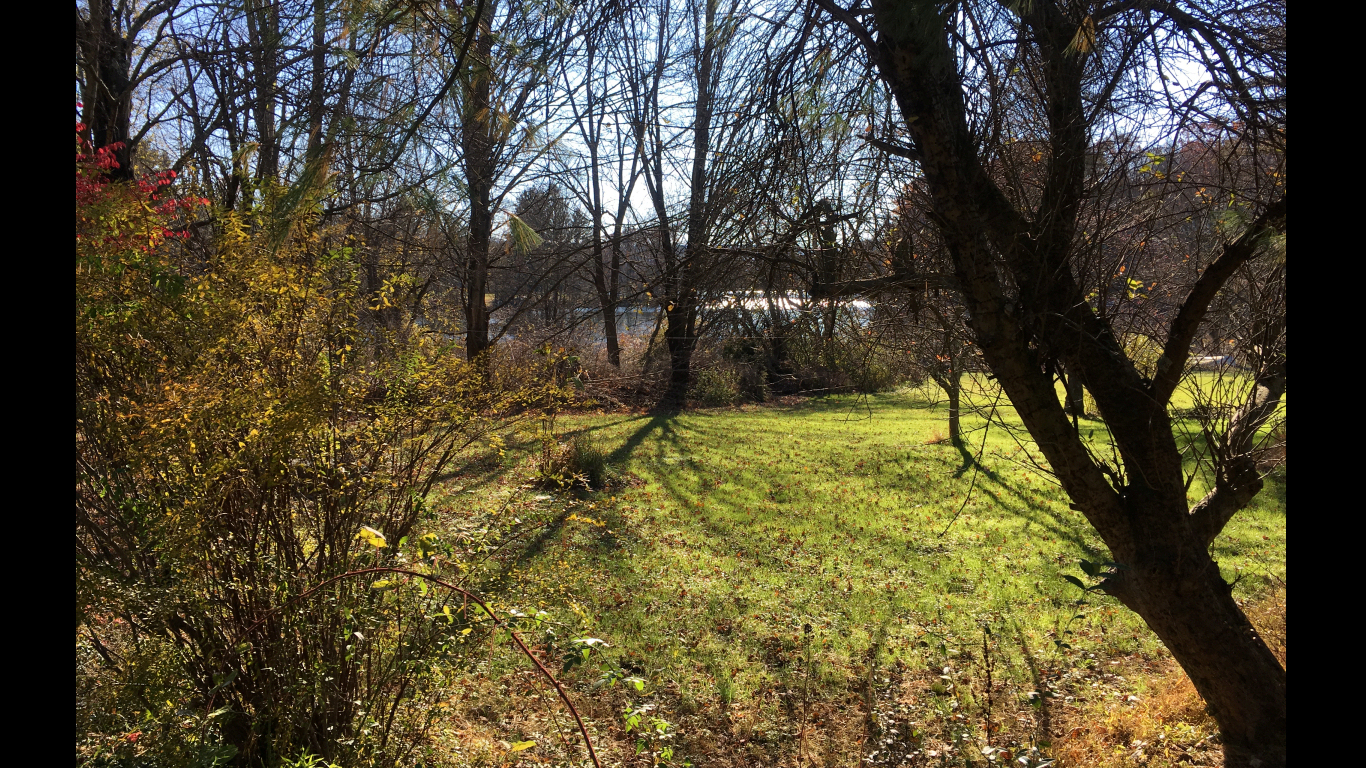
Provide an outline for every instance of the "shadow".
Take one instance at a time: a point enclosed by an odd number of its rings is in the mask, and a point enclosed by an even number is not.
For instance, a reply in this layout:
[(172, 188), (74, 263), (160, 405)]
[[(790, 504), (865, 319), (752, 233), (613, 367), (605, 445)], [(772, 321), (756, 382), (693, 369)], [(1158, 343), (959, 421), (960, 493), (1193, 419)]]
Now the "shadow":
[(537, 532), (516, 552), (515, 556), (506, 558), (498, 570), (472, 587), (473, 591), (487, 595), (494, 594), (504, 594), (504, 590), (513, 585), (512, 576), (519, 571), (524, 569), (535, 559), (544, 552), (548, 544), (560, 534), (569, 515), (569, 511), (563, 511)]
[(639, 446), (655, 431), (659, 431), (661, 438), (666, 438), (674, 432), (672, 425), (678, 416), (678, 412), (658, 412), (648, 417), (648, 421), (642, 425), (625, 440), (622, 445), (611, 452), (608, 457), (608, 463), (619, 463), (630, 457)]
[[(622, 494), (622, 505), (605, 504), (592, 515), (607, 524), (596, 529), (572, 524), (561, 514), (527, 536), (481, 580), (480, 588), (502, 593), (516, 586), (516, 579), (540, 558), (555, 558), (564, 531), (586, 566), (602, 572), (604, 588), (586, 596), (585, 605), (619, 638), (655, 633), (661, 609), (699, 618), (729, 617), (724, 629), (707, 622), (690, 627), (678, 642), (693, 661), (729, 673), (732, 648), (752, 649), (775, 634), (767, 619), (743, 618), (742, 600), (761, 607), (785, 592), (803, 596), (801, 606), (774, 602), (789, 611), (832, 616), (872, 608), (891, 579), (901, 579), (896, 595), (910, 599), (932, 593), (953, 568), (930, 526), (912, 521), (921, 505), (936, 505), (916, 488), (940, 490), (945, 474), (960, 478), (951, 489), (963, 493), (969, 469), (979, 473), (976, 494), (996, 496), (984, 513), (1016, 514), (1026, 522), (1023, 537), (1053, 537), (1088, 555), (1085, 520), (1058, 507), (1058, 497), (1041, 487), (1021, 485), (989, 452), (976, 461), (971, 438), (957, 447), (958, 457), (941, 446), (905, 445), (899, 433), (850, 433), (849, 409), (864, 407), (849, 396), (830, 396), (764, 406), (762, 413), (736, 421), (730, 409), (658, 410), (575, 427), (574, 434), (596, 433), (610, 463), (631, 471), (640, 485)], [(924, 399), (905, 392), (871, 398), (876, 418), (896, 418), (891, 411), (923, 407)], [(673, 569), (662, 573), (653, 553), (667, 550), (684, 555), (667, 560)], [(850, 446), (830, 454), (825, 446), (843, 440)], [(931, 471), (937, 476), (923, 485), (914, 478)]]
[(435, 478), (434, 486), (448, 483), (453, 480), (460, 480), (465, 488), (482, 487), (495, 483), (507, 470), (504, 460), (500, 458), (495, 450), (483, 450), (469, 456), (462, 461), (453, 462)]
[(974, 458), (971, 452), (966, 446), (965, 442), (961, 440), (954, 442), (954, 447), (959, 453), (962, 458), (962, 463), (954, 473), (955, 479), (960, 478), (971, 468), (977, 463)]
[(613, 421), (605, 421), (587, 426), (583, 426), (568, 430), (565, 435), (587, 435), (596, 432), (606, 431), (616, 427), (633, 423), (638, 421), (650, 419), (650, 415), (641, 415), (631, 416)]
[(1035, 655), (1027, 643), (1023, 630), (1016, 624), (1016, 638), (1024, 660), (1029, 670), (1035, 689), (1029, 704), (1038, 710), (1040, 741), (1048, 741), (1052, 730), (1051, 714), (1048, 697), (1043, 695), (1047, 689)]
[[(1028, 487), (1011, 481), (976, 458), (967, 447), (967, 441), (955, 446), (962, 459), (962, 464), (954, 470), (954, 478), (962, 480), (969, 470), (975, 467), (979, 476), (974, 494), (980, 493), (986, 496), (995, 495), (1002, 511), (1017, 516), (1029, 525), (1035, 525), (1059, 539), (1069, 541), (1088, 556), (1101, 556), (1085, 538), (1090, 523), (1069, 518), (1061, 511), (1030, 497), (1026, 492)], [(1064, 498), (1061, 503), (1065, 506), (1070, 501)]]
[(967, 446), (966, 441), (961, 441), (954, 446), (962, 458), (962, 464), (954, 471), (954, 478), (960, 479), (971, 469), (976, 468), (979, 474), (991, 481), (1000, 485), (1005, 486), (1000, 476), (996, 472), (977, 460)]

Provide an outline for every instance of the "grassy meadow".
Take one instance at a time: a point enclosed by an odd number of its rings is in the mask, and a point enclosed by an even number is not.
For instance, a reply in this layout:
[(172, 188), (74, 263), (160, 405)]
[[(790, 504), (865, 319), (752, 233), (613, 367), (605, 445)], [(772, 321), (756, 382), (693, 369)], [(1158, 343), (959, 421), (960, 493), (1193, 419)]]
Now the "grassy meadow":
[[(1210, 764), (1219, 758), (1216, 730), (1184, 678), (1140, 619), (1107, 596), (1078, 590), (1063, 575), (1089, 582), (1077, 562), (1108, 559), (1101, 543), (1045, 472), (1004, 401), (977, 390), (961, 450), (944, 439), (946, 409), (920, 390), (873, 396), (844, 395), (676, 414), (590, 413), (561, 416), (555, 428), (562, 441), (576, 438), (606, 455), (608, 487), (592, 493), (547, 489), (531, 482), (537, 445), (531, 432), (508, 434), (455, 475), (438, 493), (428, 525), (448, 541), (494, 540), (465, 581), (526, 618), (524, 633), (566, 684), (593, 730), (603, 764), (723, 766), (983, 765)], [(587, 759), (565, 713), (501, 634), (471, 637), (494, 651), (449, 672), (460, 694), (444, 705), (428, 736), (430, 759), (471, 764), (583, 764)], [(1284, 659), (1285, 466), (1273, 473), (1252, 507), (1237, 516), (1213, 546), (1222, 569)], [(1099, 452), (1109, 451), (1101, 423), (1081, 421)], [(1198, 477), (1191, 497), (1205, 492)]]

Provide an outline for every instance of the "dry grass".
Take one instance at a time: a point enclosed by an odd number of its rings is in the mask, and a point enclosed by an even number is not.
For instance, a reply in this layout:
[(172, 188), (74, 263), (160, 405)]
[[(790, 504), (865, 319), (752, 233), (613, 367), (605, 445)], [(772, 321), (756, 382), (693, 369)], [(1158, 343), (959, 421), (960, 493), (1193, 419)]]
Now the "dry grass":
[[(965, 649), (951, 664), (952, 693), (933, 689), (943, 671), (896, 660), (873, 667), (846, 670), (855, 683), (841, 696), (785, 701), (783, 692), (770, 692), (746, 703), (719, 707), (713, 702), (679, 706), (680, 691), (669, 685), (657, 693), (682, 733), (674, 744), (698, 766), (785, 766), (805, 768), (869, 765), (927, 766), (979, 756), (977, 746), (960, 738), (965, 729), (980, 733), (985, 697), (980, 657)], [(1188, 678), (1173, 661), (1134, 655), (1095, 659), (1095, 666), (1042, 668), (1039, 688), (1053, 693), (1045, 707), (1032, 706), (1027, 692), (1009, 680), (993, 684), (992, 744), (1000, 750), (993, 764), (1008, 763), (1019, 757), (1056, 758), (1058, 768), (1105, 766), (1157, 768), (1222, 765), (1222, 753), (1215, 724)], [(445, 763), (469, 766), (572, 765), (583, 761), (582, 746), (548, 690), (526, 669), (497, 681), (479, 680), (451, 708), (451, 716), (431, 742), (446, 745)], [(619, 688), (579, 699), (604, 765), (645, 767), (657, 764), (650, 753), (637, 753), (635, 734), (626, 732), (619, 714), (630, 698)], [(1282, 664), (1286, 654), (1286, 602), (1283, 582), (1243, 606)], [(535, 739), (538, 749), (511, 753), (508, 738)], [(972, 701), (976, 706), (948, 709), (947, 703)], [(775, 716), (786, 707), (787, 717)]]
[(936, 445), (944, 442), (948, 440), (948, 437), (937, 427), (931, 429), (930, 436), (923, 443), (927, 445)]
[[(1060, 718), (1054, 753), (1060, 768), (1100, 766), (1163, 768), (1170, 766), (1214, 766), (1222, 764), (1222, 750), (1218, 744), (1217, 726), (1185, 673), (1169, 659), (1150, 673), (1132, 678), (1138, 688), (1148, 691), (1133, 698), (1110, 698), (1084, 706), (1066, 708)], [(1257, 599), (1243, 604), (1245, 612), (1284, 666), (1286, 658), (1286, 601), (1283, 581)]]

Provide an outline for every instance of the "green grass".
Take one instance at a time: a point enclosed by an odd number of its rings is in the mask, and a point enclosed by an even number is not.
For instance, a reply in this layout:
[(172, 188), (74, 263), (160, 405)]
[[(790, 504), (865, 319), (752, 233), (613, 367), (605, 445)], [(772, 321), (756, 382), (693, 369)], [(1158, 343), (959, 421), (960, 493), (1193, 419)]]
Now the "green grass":
[[(1053, 481), (1034, 467), (1036, 453), (1019, 430), (985, 425), (981, 414), (964, 416), (967, 450), (928, 441), (945, 429), (946, 412), (917, 391), (887, 395), (827, 397), (794, 405), (705, 410), (671, 416), (606, 414), (561, 419), (561, 431), (589, 435), (606, 453), (618, 487), (585, 499), (540, 500), (574, 513), (551, 517), (533, 544), (502, 564), (503, 604), (542, 609), (569, 628), (610, 642), (610, 658), (649, 682), (644, 695), (670, 722), (686, 722), (683, 754), (706, 765), (709, 751), (747, 749), (764, 759), (796, 753), (801, 707), (816, 708), (831, 729), (840, 712), (857, 711), (871, 675), (875, 688), (946, 665), (980, 678), (985, 624), (993, 631), (990, 641), (1014, 707), (1039, 683), (1039, 669), (1093, 668), (1106, 658), (1159, 659), (1165, 652), (1139, 618), (1105, 595), (1083, 594), (1061, 575), (1081, 576), (1079, 559), (1108, 559), (1099, 539)], [(1285, 578), (1285, 473), (1282, 467), (1250, 508), (1236, 517), (1213, 547), (1223, 569), (1241, 597), (1252, 597), (1265, 586), (1264, 574)], [(959, 713), (984, 708), (972, 683), (910, 709), (920, 727), (949, 743)], [(474, 494), (488, 493), (502, 477), (504, 495), (517, 495), (514, 458)], [(1081, 424), (1101, 449), (1107, 437), (1099, 421)], [(591, 676), (581, 668), (569, 677), (585, 691)], [(995, 398), (980, 391), (972, 399), (986, 410)], [(1003, 406), (996, 413), (1008, 428), (1015, 416)]]

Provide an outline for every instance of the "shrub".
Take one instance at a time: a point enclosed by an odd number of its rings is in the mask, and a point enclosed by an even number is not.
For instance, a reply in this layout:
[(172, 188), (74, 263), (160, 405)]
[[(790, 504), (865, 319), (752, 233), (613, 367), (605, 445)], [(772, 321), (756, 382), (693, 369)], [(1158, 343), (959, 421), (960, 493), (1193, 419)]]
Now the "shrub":
[(877, 359), (871, 359), (852, 372), (853, 384), (858, 391), (866, 393), (875, 393), (889, 391), (896, 388), (900, 382), (891, 367)]
[(741, 400), (740, 377), (735, 370), (728, 368), (709, 368), (698, 371), (689, 392), (689, 399), (702, 405), (714, 407), (731, 405)]
[(567, 466), (576, 478), (581, 478), (591, 489), (600, 489), (606, 486), (608, 478), (607, 454), (596, 440), (587, 435), (576, 435), (569, 443)]
[(1145, 335), (1136, 333), (1122, 335), (1121, 342), (1125, 353), (1133, 363), (1135, 367), (1144, 377), (1151, 378), (1156, 375), (1159, 361), (1163, 351), (1161, 345), (1151, 338)]
[(429, 704), (425, 679), (451, 628), (423, 618), (440, 611), (435, 594), (418, 599), (343, 574), (395, 562), (423, 514), (433, 482), (463, 448), (483, 435), (510, 409), (553, 397), (517, 378), (519, 389), (500, 389), (458, 358), (411, 343), (379, 359), (366, 352), (358, 316), (366, 305), (351, 250), (333, 246), (317, 221), (316, 195), (308, 189), (264, 190), (260, 207), (248, 213), (217, 212), (218, 230), (205, 248), (190, 251), (175, 236), (174, 213), (152, 188), (108, 184), (88, 153), (77, 162), (76, 493), (77, 615), (85, 648), (78, 656), (78, 684), (111, 706), (87, 706), (87, 730), (145, 732), (137, 764), (188, 764), (232, 756), (244, 764), (273, 764), (302, 752), (351, 764), (392, 756), (420, 732)]
[(542, 449), (537, 463), (536, 474), (543, 486), (558, 489), (579, 488), (585, 490), (600, 490), (606, 487), (609, 478), (607, 454), (591, 436), (582, 434), (574, 436), (564, 443), (559, 442), (553, 431), (553, 420), (542, 427), (541, 441)]

